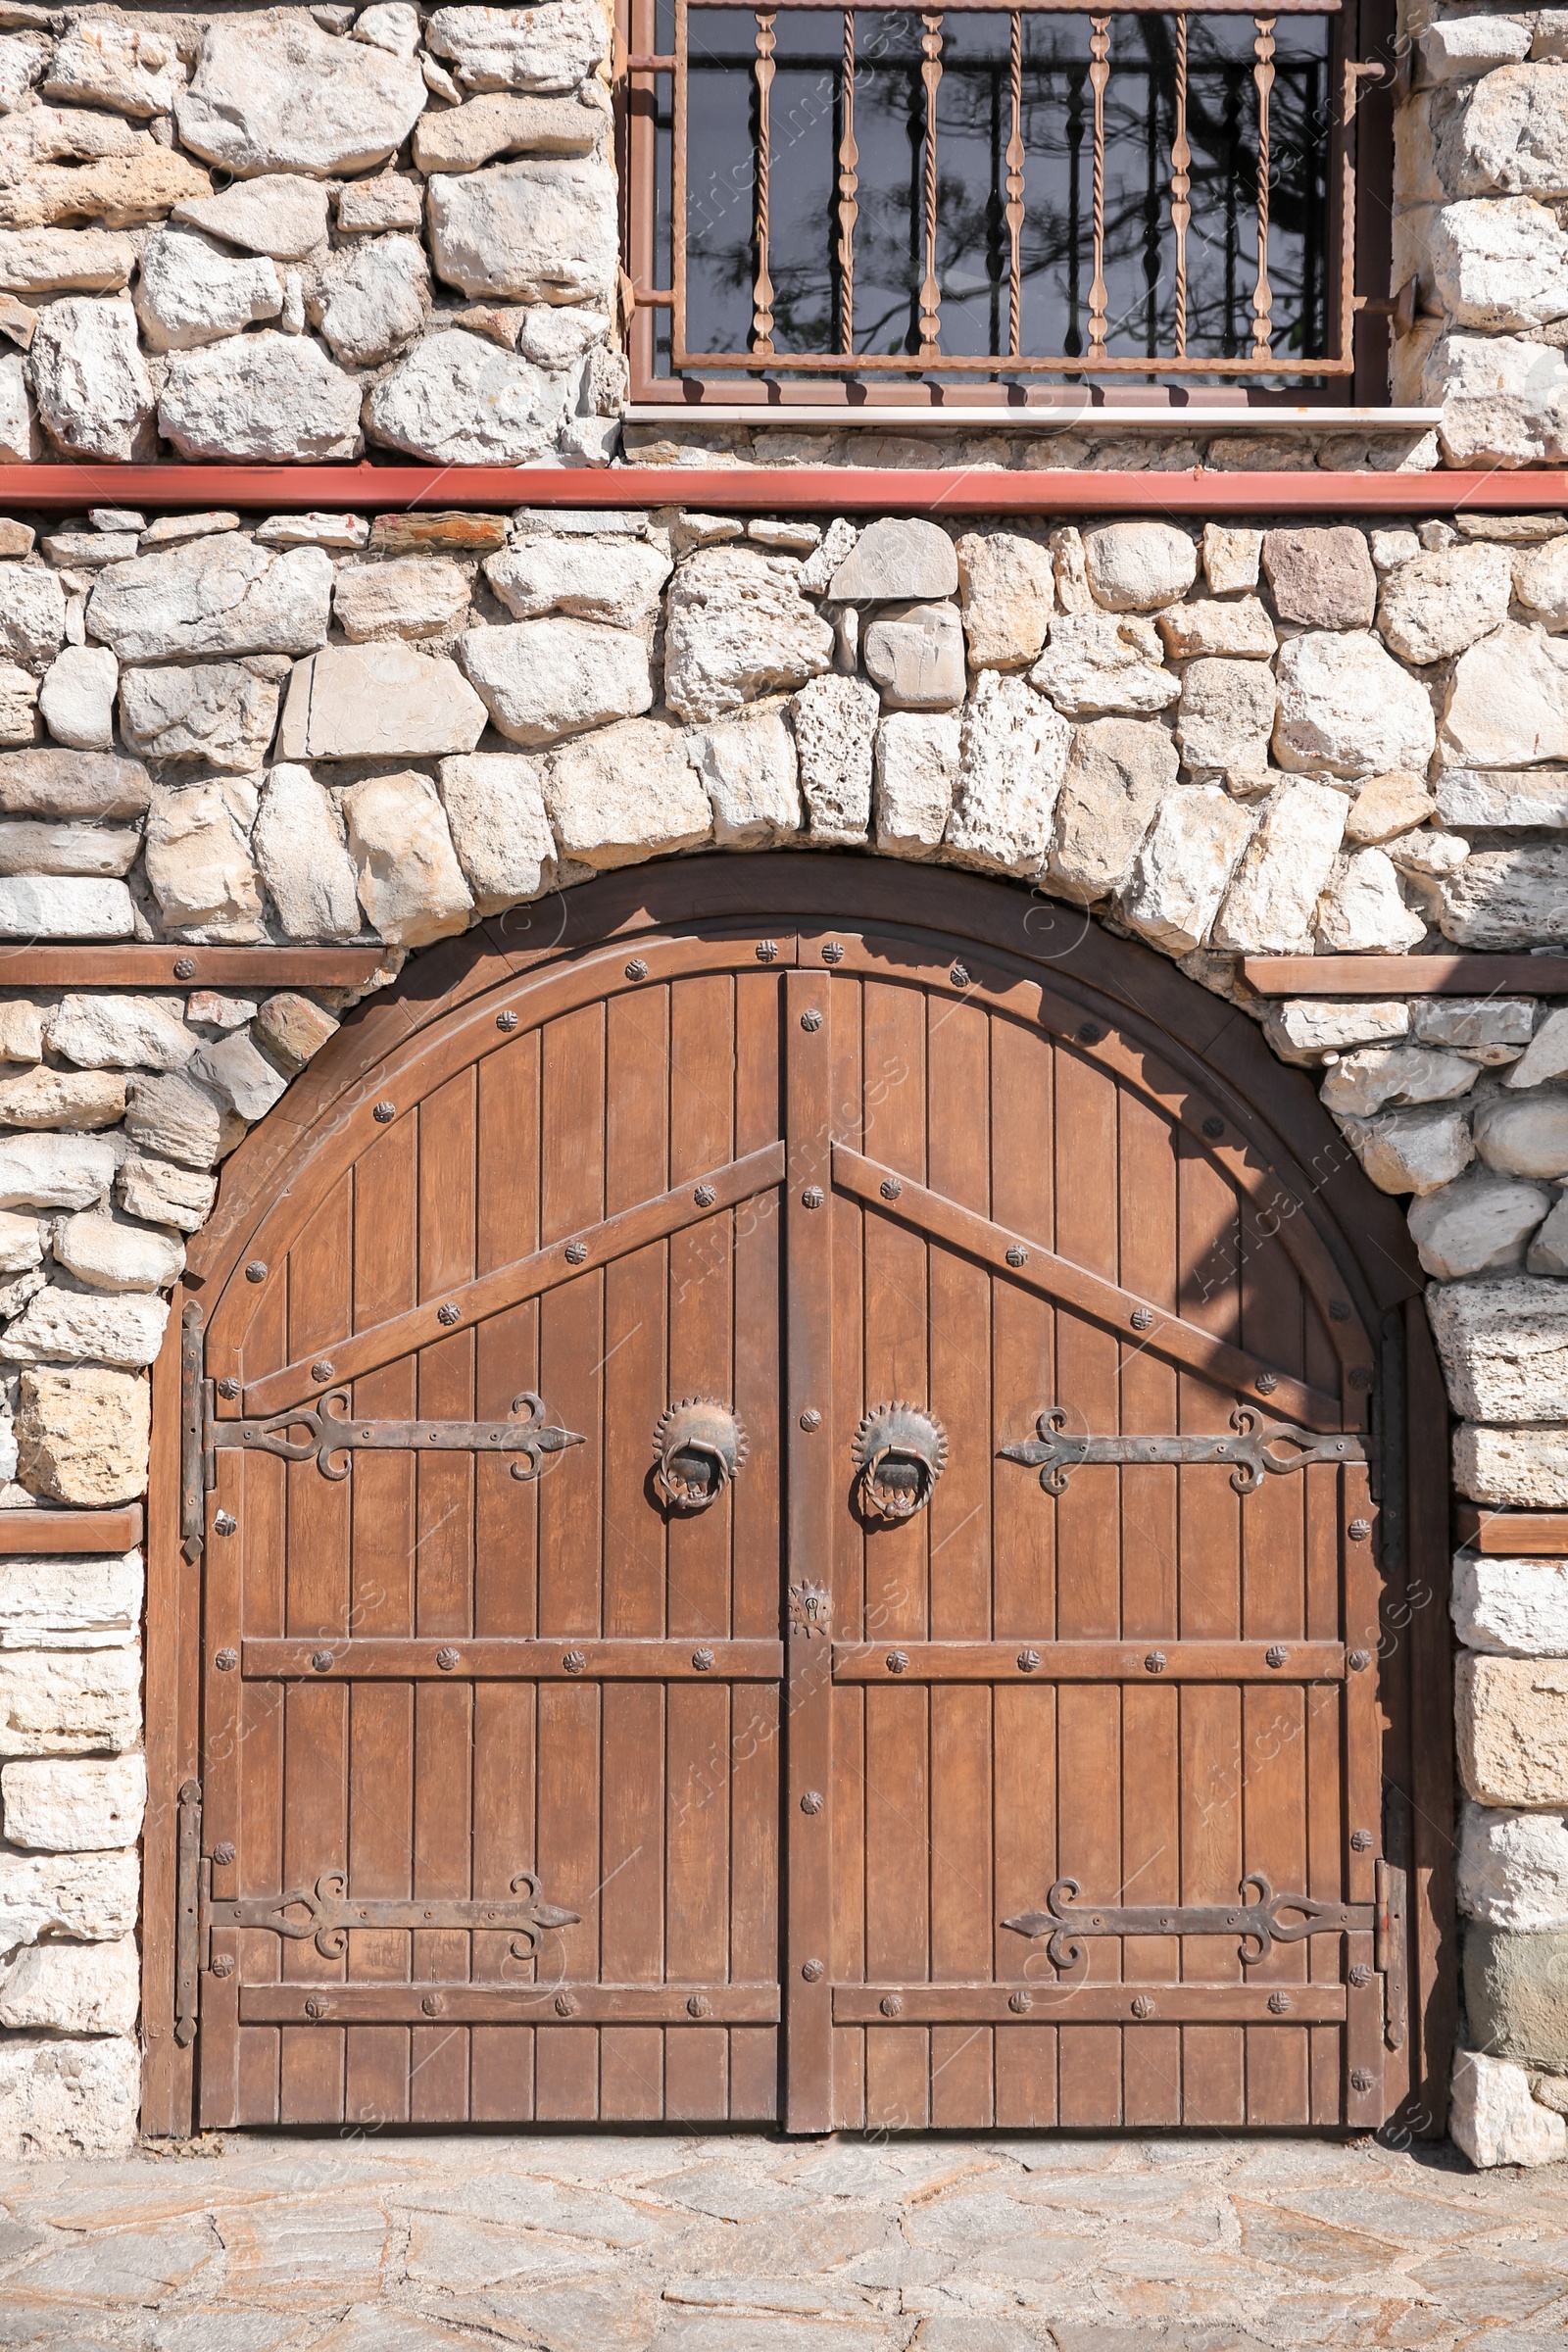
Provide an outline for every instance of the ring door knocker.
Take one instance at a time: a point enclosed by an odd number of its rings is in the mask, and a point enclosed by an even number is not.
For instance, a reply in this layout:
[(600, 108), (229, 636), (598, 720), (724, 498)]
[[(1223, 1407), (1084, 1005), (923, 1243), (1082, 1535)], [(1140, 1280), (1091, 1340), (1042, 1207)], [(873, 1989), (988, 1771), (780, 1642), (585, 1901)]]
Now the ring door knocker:
[(925, 1506), (946, 1465), (949, 1440), (941, 1423), (930, 1413), (907, 1402), (897, 1401), (872, 1408), (860, 1423), (853, 1446), (861, 1507), (866, 1514), (894, 1522), (909, 1518)]
[(722, 1494), (746, 1459), (747, 1442), (744, 1429), (731, 1409), (713, 1398), (692, 1397), (671, 1404), (662, 1414), (654, 1432), (655, 1483), (667, 1505), (686, 1512), (706, 1509)]

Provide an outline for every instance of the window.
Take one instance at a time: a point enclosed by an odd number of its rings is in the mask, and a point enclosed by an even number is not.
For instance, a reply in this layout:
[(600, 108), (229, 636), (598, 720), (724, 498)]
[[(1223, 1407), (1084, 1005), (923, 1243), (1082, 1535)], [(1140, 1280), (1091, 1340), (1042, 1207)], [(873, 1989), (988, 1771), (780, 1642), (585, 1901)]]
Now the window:
[[(628, 267), (636, 293), (633, 397), (681, 401), (1024, 403), (1082, 398), (1085, 383), (1186, 399), (1218, 382), (1276, 398), (1341, 400), (1378, 379), (1387, 268), (1388, 108), (1369, 131), (1369, 92), (1389, 75), (1356, 56), (1357, 10), (1319, 0), (1261, 16), (1244, 8), (849, 8), (803, 0), (760, 11), (715, 0), (629, 0), (622, 126)], [(1356, 137), (1383, 188), (1362, 189), (1383, 230), (1357, 239)], [(1383, 283), (1370, 301), (1356, 289), (1357, 266), (1378, 273)]]

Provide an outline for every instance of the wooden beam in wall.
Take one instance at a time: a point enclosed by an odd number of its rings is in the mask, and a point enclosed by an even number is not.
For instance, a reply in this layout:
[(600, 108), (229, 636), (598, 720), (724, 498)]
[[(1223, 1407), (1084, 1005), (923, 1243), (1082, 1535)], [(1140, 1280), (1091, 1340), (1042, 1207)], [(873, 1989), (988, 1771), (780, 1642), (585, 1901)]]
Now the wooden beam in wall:
[(30, 944), (0, 948), (0, 987), (152, 987), (156, 986), (259, 987), (357, 987), (370, 984), (394, 951), (380, 947), (214, 946), (133, 943), (122, 945)]
[(0, 1514), (0, 1557), (48, 1556), (122, 1553), (141, 1544), (144, 1530), (143, 1505), (135, 1503), (122, 1507), (96, 1510), (7, 1510)]
[(1476, 1505), (1460, 1505), (1454, 1516), (1459, 1544), (1488, 1556), (1568, 1557), (1568, 1512), (1492, 1510)]
[(1568, 995), (1568, 955), (1455, 955), (1414, 956), (1244, 956), (1240, 974), (1256, 994), (1269, 998), (1305, 997), (1372, 998), (1413, 996)]

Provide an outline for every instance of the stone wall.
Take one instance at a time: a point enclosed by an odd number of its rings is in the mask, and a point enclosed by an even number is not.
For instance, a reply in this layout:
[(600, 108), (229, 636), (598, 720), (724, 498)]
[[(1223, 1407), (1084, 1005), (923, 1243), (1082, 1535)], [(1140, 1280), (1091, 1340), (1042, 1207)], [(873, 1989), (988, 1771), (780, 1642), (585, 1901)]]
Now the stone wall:
[(0, 37), (0, 459), (344, 462), (372, 449), (439, 464), (605, 463), (626, 376), (611, 332), (617, 285), (617, 214), (607, 78), (611, 15), (601, 0), (558, 0), (532, 11), (380, 4), (248, 11), (28, 6), (7, 0)]
[[(1056, 528), (518, 510), (511, 515), (144, 517), (102, 508), (46, 526), (0, 522), (0, 619), (10, 748), (0, 751), (0, 939), (384, 944), (389, 981), (407, 952), (612, 867), (697, 850), (862, 848), (982, 871), (1092, 910), (1245, 1006), (1283, 1058), (1319, 1072), (1323, 1098), (1376, 1185), (1407, 1197), (1455, 1414), (1458, 1488), (1483, 1502), (1568, 1504), (1568, 1009), (1536, 998), (1261, 1001), (1243, 982), (1243, 955), (1406, 955), (1460, 946), (1524, 950), (1560, 944), (1568, 896), (1568, 525), (1536, 517), (1279, 529), (1128, 520)], [(210, 1213), (220, 1163), (334, 1030), (344, 998), (264, 987), (251, 994), (0, 990), (0, 1504), (122, 1502), (145, 1486), (148, 1382), (188, 1236)], [(134, 1891), (136, 1561), (0, 1567), (1, 1851), (0, 2143), (109, 2144), (129, 2130), (126, 1992)], [(1568, 1568), (1461, 1561), (1461, 1756), (1471, 2031), (1491, 2072), (1551, 2148), (1568, 2064), (1563, 2006), (1539, 1990), (1568, 1946)], [(1478, 2123), (1469, 2139), (1482, 2155), (1512, 2139)]]

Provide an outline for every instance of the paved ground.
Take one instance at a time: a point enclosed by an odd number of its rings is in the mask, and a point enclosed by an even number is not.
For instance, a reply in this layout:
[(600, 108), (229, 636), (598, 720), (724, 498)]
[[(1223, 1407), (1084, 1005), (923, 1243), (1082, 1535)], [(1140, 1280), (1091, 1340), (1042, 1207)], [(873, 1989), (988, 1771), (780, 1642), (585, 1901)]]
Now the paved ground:
[(214, 2138), (179, 2154), (0, 2170), (0, 2344), (146, 2347), (148, 2352), (257, 2352), (328, 2345), (332, 2352), (458, 2352), (459, 2346), (543, 2346), (552, 2352), (1255, 2352), (1256, 2347), (1484, 2346), (1490, 2352), (1540, 2352), (1568, 2332), (1568, 2171), (1476, 2175), (1448, 2149), (1404, 2155), (1370, 2144), (1000, 2140), (801, 2143), (675, 2137)]

